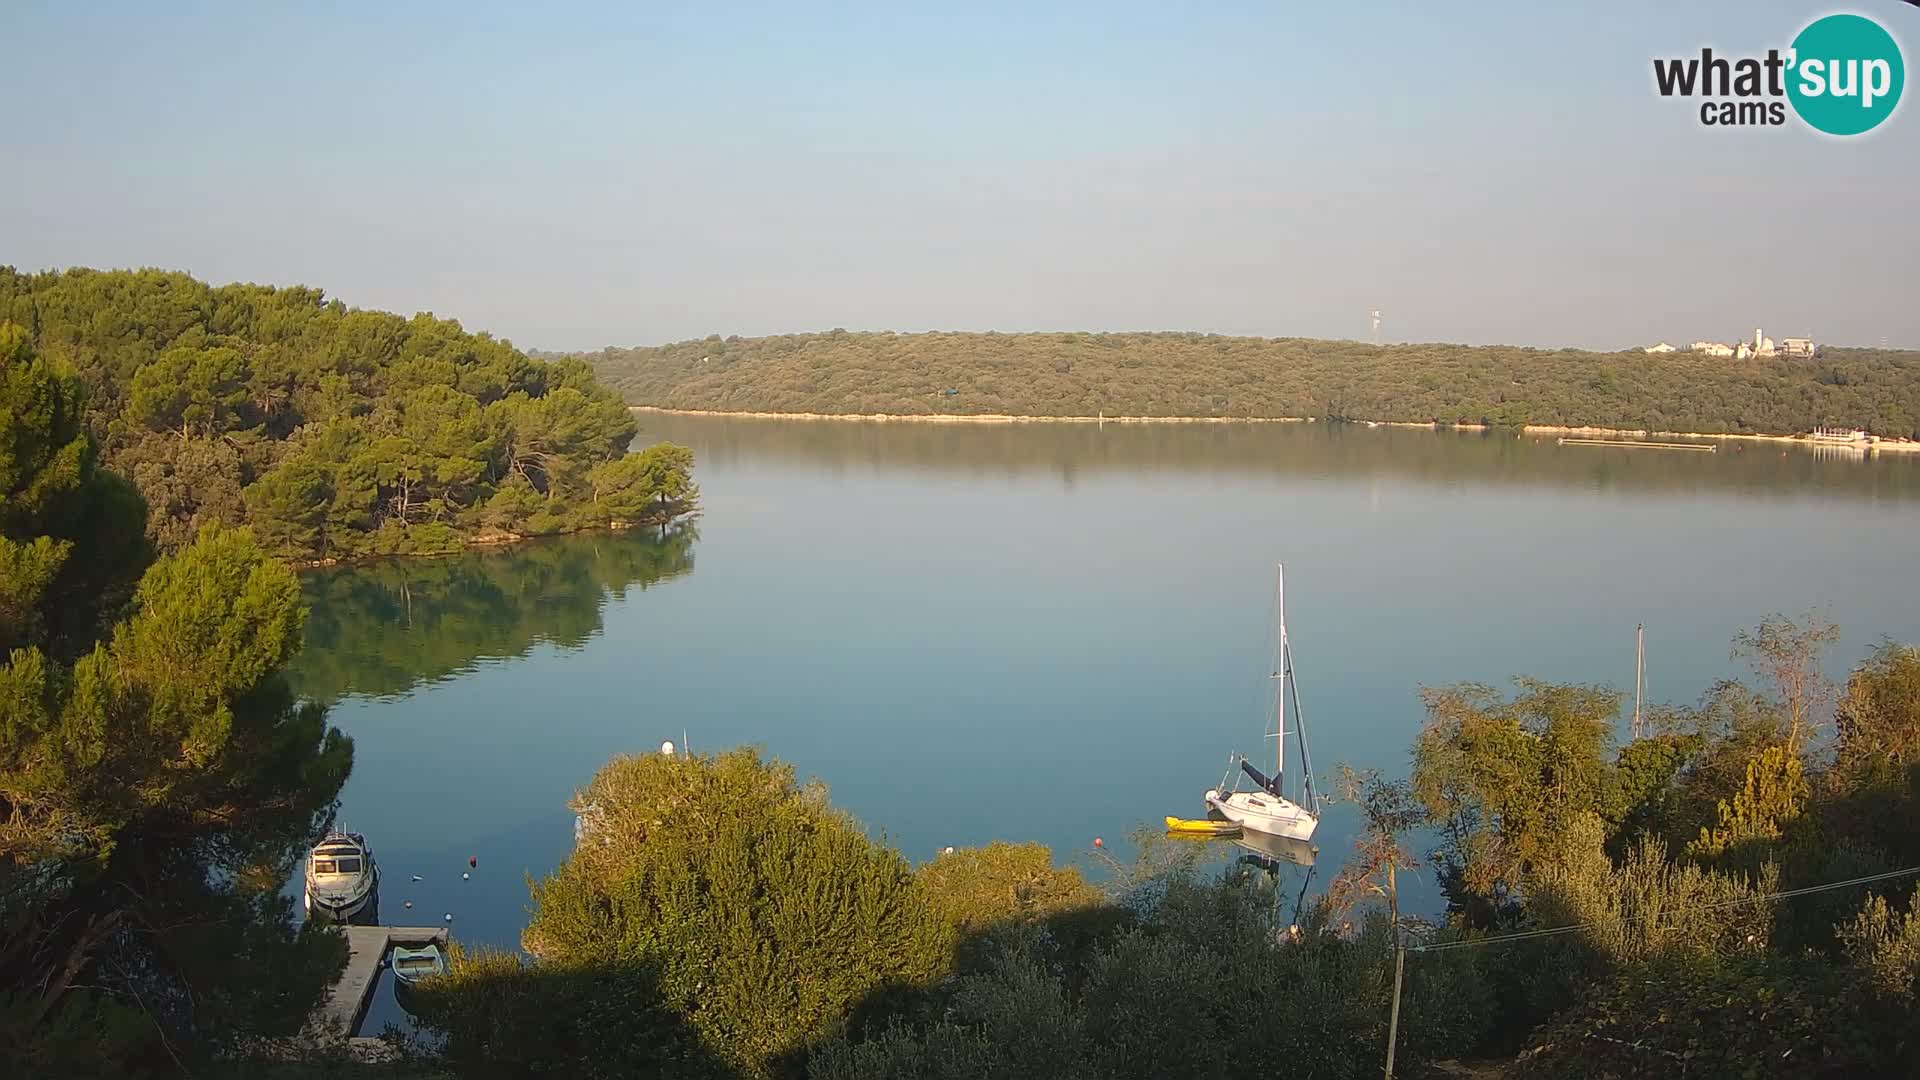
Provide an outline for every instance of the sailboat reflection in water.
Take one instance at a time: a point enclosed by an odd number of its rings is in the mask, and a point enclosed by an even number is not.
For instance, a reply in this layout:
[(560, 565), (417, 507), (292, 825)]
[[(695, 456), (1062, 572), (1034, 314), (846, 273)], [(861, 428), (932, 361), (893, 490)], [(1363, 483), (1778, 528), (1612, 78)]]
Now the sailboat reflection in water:
[(1231, 839), (1233, 843), (1247, 853), (1239, 856), (1240, 863), (1276, 873), (1285, 865), (1313, 868), (1318, 848), (1307, 841), (1255, 832), (1243, 831)]
[[(1318, 848), (1306, 841), (1254, 832), (1243, 831), (1232, 837), (1232, 842), (1244, 852), (1236, 860), (1240, 866), (1265, 872), (1275, 888), (1273, 898), (1276, 937), (1282, 940), (1299, 941), (1308, 892), (1315, 878)], [(1289, 866), (1305, 867), (1307, 871), (1301, 876), (1298, 889), (1293, 891), (1291, 916), (1285, 916), (1286, 894), (1279, 889), (1282, 871)], [(1278, 920), (1284, 917), (1288, 920), (1284, 927), (1278, 926)]]

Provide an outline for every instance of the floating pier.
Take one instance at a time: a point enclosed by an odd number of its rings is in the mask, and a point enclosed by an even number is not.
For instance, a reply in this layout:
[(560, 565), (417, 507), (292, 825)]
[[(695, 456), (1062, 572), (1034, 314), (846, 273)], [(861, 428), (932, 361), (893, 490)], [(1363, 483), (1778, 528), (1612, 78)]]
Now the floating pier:
[(349, 956), (346, 969), (321, 1007), (319, 1019), (328, 1034), (352, 1039), (367, 1008), (381, 967), (392, 945), (448, 944), (449, 934), (444, 927), (350, 926), (343, 927), (349, 944)]
[(1568, 437), (1558, 438), (1558, 445), (1625, 447), (1707, 452), (1716, 452), (1719, 447), (1713, 443), (1686, 443), (1632, 440)]

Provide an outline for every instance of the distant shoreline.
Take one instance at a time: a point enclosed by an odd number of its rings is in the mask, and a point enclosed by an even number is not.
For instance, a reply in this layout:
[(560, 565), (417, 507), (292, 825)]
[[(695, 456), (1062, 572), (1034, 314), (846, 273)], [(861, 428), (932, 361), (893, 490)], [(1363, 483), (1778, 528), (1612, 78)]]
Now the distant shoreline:
[[(998, 414), (872, 414), (681, 409), (630, 404), (631, 412), (670, 415), (763, 419), (881, 423), (970, 423), (993, 424), (1064, 423), (1076, 424), (1232, 424), (1317, 423), (1327, 422), (1315, 417), (1061, 416)], [(1528, 425), (1515, 429), (1524, 434), (1642, 438), (1678, 438), (1708, 441), (1736, 441), (1767, 442), (1806, 447), (1833, 446), (1894, 453), (1920, 452), (1920, 441), (1882, 439), (1869, 443), (1823, 443), (1803, 435), (1655, 431), (1588, 426)], [(1480, 432), (1494, 430), (1493, 425), (1423, 422), (1354, 420), (1341, 422), (1356, 426)]]

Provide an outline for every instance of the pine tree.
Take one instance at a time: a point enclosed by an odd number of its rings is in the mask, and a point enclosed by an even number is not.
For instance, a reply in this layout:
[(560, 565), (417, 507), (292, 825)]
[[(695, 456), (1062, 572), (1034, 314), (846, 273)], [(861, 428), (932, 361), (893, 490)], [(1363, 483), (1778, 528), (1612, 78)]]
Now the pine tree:
[[(330, 809), (350, 765), (351, 746), (325, 723), (323, 710), (296, 702), (279, 671), (300, 643), (303, 613), (297, 581), (243, 531), (210, 529), (184, 549), (146, 568), (137, 500), (129, 511), (126, 486), (98, 468), (78, 382), (25, 349), (17, 332), (0, 328), (0, 631), (8, 650), (0, 667), (0, 1059), (19, 1063), (27, 1076), (132, 1074), (169, 1059), (182, 1071), (254, 1035), (297, 1027), (344, 955), (338, 939), (295, 931), (280, 886)], [(139, 577), (130, 599), (108, 587)], [(101, 538), (115, 517), (131, 530)]]
[(1744, 844), (1777, 842), (1784, 828), (1801, 815), (1810, 792), (1800, 759), (1785, 744), (1766, 749), (1748, 763), (1745, 787), (1730, 800), (1719, 803), (1719, 826), (1702, 829), (1699, 838), (1687, 846), (1690, 857), (1716, 859)]

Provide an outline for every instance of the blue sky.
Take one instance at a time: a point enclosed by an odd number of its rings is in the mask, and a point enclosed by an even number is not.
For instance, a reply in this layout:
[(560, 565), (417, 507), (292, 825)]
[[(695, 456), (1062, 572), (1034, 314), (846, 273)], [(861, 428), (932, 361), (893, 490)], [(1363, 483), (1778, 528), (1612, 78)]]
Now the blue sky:
[[(1909, 101), (1875, 134), (1846, 142), (1786, 128), (1703, 129), (1692, 105), (1653, 94), (1652, 57), (1780, 48), (1829, 5), (1747, 2), (1676, 4), (972, 4), (956, 5), (10, 4), (1, 77), (0, 264), (180, 267), (208, 279), (314, 284), (358, 306), (447, 315), (529, 347), (568, 348), (822, 329), (1175, 329), (1270, 335), (1364, 337), (1368, 307), (1384, 308), (1388, 339), (1603, 346), (1768, 332), (1920, 347), (1920, 311), (1907, 285), (1920, 238), (1920, 107)], [(1847, 8), (1881, 19), (1916, 57), (1920, 9), (1887, 0)]]

